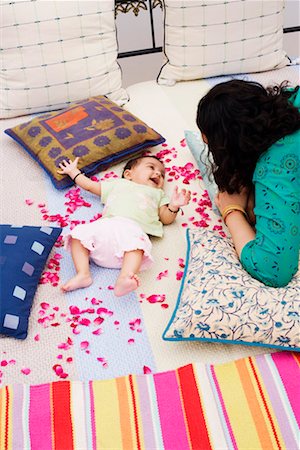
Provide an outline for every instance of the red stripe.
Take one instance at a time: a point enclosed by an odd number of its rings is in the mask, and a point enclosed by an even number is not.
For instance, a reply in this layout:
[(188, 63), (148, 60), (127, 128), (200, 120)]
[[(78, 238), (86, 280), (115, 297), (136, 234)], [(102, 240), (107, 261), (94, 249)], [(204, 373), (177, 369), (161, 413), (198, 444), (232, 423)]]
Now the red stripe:
[(277, 444), (279, 449), (281, 449), (280, 441), (279, 440), (271, 414), (266, 401), (262, 388), (260, 383), (251, 357), (249, 357), (249, 361), (255, 378), (261, 397), (263, 401), (264, 406), (269, 420), (271, 425), (272, 430)]
[(8, 448), (8, 441), (9, 423), (9, 401), (10, 403), (9, 392), (7, 385), (5, 388), (6, 396), (6, 406), (5, 423), (5, 444), (4, 442), (5, 448), (4, 446), (5, 450), (9, 449)]
[(136, 399), (135, 397), (134, 388), (133, 384), (132, 375), (129, 375), (129, 379), (131, 391), (133, 405), (134, 413), (134, 418), (136, 433), (137, 444), (138, 450), (141, 450), (141, 444), (139, 434), (139, 429), (137, 413)]
[(60, 381), (52, 383), (52, 405), (53, 427), (53, 432), (54, 450), (74, 450), (73, 441), (73, 434), (71, 416), (70, 403), (71, 399), (70, 392), (70, 382), (66, 381)]
[(210, 442), (207, 428), (199, 394), (193, 369), (191, 364), (178, 369), (181, 393), (184, 406), (186, 419), (189, 431), (191, 447), (192, 449), (201, 448), (201, 450), (212, 449)]

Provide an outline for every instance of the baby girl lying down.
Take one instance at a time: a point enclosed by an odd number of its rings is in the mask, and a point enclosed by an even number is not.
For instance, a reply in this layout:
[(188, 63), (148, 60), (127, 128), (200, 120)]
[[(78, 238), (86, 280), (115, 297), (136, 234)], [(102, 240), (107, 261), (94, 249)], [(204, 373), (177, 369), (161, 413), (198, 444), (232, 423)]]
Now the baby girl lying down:
[(188, 204), (191, 196), (190, 192), (184, 189), (180, 191), (175, 186), (170, 202), (163, 190), (165, 171), (163, 163), (156, 156), (142, 156), (128, 161), (123, 171), (122, 178), (99, 182), (93, 181), (84, 175), (77, 167), (79, 157), (72, 161), (63, 161), (60, 165), (59, 173), (68, 175), (79, 187), (100, 196), (105, 206), (101, 218), (93, 222), (76, 226), (66, 237), (66, 248), (71, 250), (72, 257), (77, 274), (61, 287), (63, 291), (71, 291), (80, 288), (84, 288), (92, 284), (92, 279), (89, 266), (90, 258), (97, 265), (108, 268), (117, 268), (121, 270), (114, 288), (115, 296), (123, 296), (136, 289), (140, 283), (138, 275), (139, 271), (149, 268), (153, 262), (151, 255), (152, 245), (148, 235), (162, 237), (163, 233), (163, 226), (173, 223), (181, 207)]

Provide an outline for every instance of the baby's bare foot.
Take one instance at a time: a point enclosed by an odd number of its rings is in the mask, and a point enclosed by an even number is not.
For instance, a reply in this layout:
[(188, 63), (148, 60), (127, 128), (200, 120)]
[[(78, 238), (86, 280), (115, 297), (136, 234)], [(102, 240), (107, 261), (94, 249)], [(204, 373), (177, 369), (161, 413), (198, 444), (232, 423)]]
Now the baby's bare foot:
[(80, 288), (84, 288), (90, 286), (92, 283), (92, 277), (89, 275), (85, 275), (77, 274), (75, 277), (71, 278), (68, 282), (61, 286), (61, 290), (65, 292), (69, 292)]
[(114, 295), (118, 297), (123, 296), (131, 292), (136, 289), (140, 285), (140, 281), (138, 276), (137, 275), (132, 273), (124, 276), (119, 276), (119, 277), (114, 288)]

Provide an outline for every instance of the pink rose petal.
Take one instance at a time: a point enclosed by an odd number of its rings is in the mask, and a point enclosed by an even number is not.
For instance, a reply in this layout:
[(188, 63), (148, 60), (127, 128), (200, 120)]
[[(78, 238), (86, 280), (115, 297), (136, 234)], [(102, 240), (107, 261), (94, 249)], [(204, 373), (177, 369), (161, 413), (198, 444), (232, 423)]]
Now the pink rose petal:
[(146, 298), (147, 301), (152, 304), (155, 303), (160, 303), (164, 302), (166, 297), (165, 294), (153, 294)]
[(80, 344), (80, 346), (82, 350), (86, 350), (89, 346), (89, 342), (87, 341), (82, 341)]

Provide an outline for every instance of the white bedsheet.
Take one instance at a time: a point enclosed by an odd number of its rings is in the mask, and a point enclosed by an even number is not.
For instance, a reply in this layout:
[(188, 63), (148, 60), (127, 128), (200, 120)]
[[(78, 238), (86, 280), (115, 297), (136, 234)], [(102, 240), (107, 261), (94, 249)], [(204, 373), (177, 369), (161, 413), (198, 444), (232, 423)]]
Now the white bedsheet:
[[(186, 253), (185, 227), (181, 226), (195, 213), (195, 203), (191, 202), (185, 209), (184, 216), (178, 216), (176, 223), (165, 227), (165, 236), (161, 239), (154, 239), (153, 255), (156, 262), (152, 269), (141, 274), (141, 285), (137, 292), (138, 298), (142, 301), (141, 305), (144, 323), (144, 328), (147, 332), (156, 365), (156, 371), (168, 370), (193, 362), (218, 363), (245, 356), (269, 352), (268, 348), (212, 343), (184, 342), (175, 343), (162, 341), (162, 334), (170, 318), (175, 306), (181, 282), (176, 280), (176, 272), (181, 269), (178, 263), (179, 258), (185, 259)], [(177, 148), (177, 158), (171, 163), (181, 166), (189, 162), (196, 164), (188, 148), (180, 144), (184, 137), (184, 130), (197, 130), (195, 119), (198, 101), (212, 85), (223, 80), (223, 78), (214, 78), (206, 80), (177, 83), (174, 87), (160, 86), (154, 81), (140, 83), (127, 88), (131, 99), (125, 107), (159, 132), (166, 138), (167, 146), (154, 149), (155, 151), (165, 148)], [(0, 207), (1, 223), (12, 223), (18, 225), (39, 225), (41, 220), (37, 204), (45, 201), (48, 180), (41, 168), (11, 139), (3, 133), (5, 129), (26, 121), (28, 116), (0, 121), (0, 169), (1, 203)], [(58, 344), (64, 341), (71, 331), (69, 325), (62, 321), (53, 334), (51, 346), (46, 339), (39, 346), (34, 341), (41, 300), (54, 305), (61, 304), (61, 313), (68, 313), (68, 308), (60, 291), (44, 285), (39, 288), (38, 298), (34, 302), (31, 314), (28, 338), (22, 342), (7, 338), (0, 339), (0, 359), (14, 359), (18, 362), (8, 370), (3, 371), (2, 384), (24, 382), (35, 384), (58, 379), (51, 367), (57, 360)], [(265, 84), (290, 80), (293, 86), (299, 82), (299, 67), (288, 67), (283, 69), (266, 73), (251, 75), (251, 79), (255, 79)], [(160, 304), (152, 304), (144, 299), (153, 294), (165, 295), (169, 309), (162, 309)], [(200, 181), (193, 181), (189, 187), (200, 198), (205, 188)], [(28, 367), (29, 360), (33, 370), (27, 379), (20, 372), (20, 367)], [(77, 379), (76, 367), (69, 365), (69, 379)], [(212, 227), (220, 219), (210, 211)], [(35, 199), (35, 206), (29, 207), (24, 199)], [(168, 275), (157, 280), (158, 274), (168, 269)], [(173, 183), (166, 183), (166, 192), (171, 193)], [(119, 174), (123, 163), (112, 169)]]

